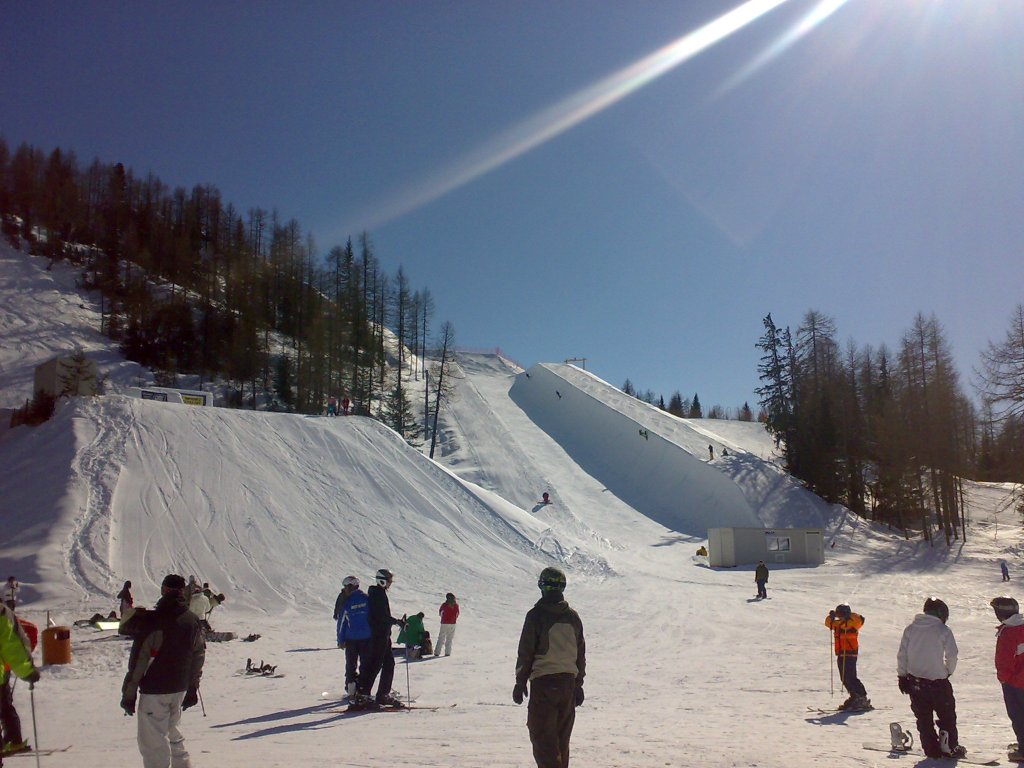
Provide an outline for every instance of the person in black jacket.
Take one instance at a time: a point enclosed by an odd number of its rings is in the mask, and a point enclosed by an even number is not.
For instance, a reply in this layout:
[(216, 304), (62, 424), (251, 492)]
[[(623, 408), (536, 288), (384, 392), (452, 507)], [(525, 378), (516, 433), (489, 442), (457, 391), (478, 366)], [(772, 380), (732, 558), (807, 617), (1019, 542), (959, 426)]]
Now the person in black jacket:
[(540, 574), (537, 584), (543, 596), (526, 615), (519, 643), (512, 698), (517, 705), (530, 698), (527, 721), (533, 752), (538, 768), (566, 768), (569, 763), (569, 745), (575, 718), (575, 709), (585, 701), (583, 685), (586, 672), (586, 647), (581, 619), (563, 598), (567, 578), (559, 568), (547, 567)]
[[(353, 706), (377, 706), (402, 707), (401, 703), (390, 694), (394, 675), (394, 660), (391, 643), (391, 626), (404, 626), (404, 621), (391, 616), (387, 592), (393, 581), (393, 574), (387, 568), (382, 568), (376, 572), (376, 584), (367, 590), (370, 626), (371, 630), (369, 661), (360, 671), (357, 694)], [(375, 702), (370, 699), (373, 683), (379, 672), (380, 677)]]
[(205, 638), (198, 618), (188, 610), (185, 578), (172, 573), (163, 580), (160, 599), (154, 609), (131, 617), (121, 631), (134, 637), (129, 659), (129, 666), (122, 688), (121, 708), (129, 715), (138, 714), (138, 744), (145, 768), (186, 768), (191, 764), (179, 726), (182, 711), (198, 703), (198, 691), (205, 655)]

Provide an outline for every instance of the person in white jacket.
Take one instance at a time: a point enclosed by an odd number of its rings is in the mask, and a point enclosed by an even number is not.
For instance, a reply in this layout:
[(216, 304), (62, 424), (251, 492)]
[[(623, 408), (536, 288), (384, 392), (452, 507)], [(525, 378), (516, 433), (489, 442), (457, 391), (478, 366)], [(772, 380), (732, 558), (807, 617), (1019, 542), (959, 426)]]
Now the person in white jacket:
[(904, 631), (897, 657), (899, 691), (910, 696), (912, 710), (915, 716), (922, 749), (928, 757), (964, 757), (967, 751), (959, 744), (956, 722), (955, 699), (949, 678), (957, 667), (958, 649), (952, 632), (946, 624), (949, 614), (948, 606), (938, 598), (928, 597), (922, 611)]

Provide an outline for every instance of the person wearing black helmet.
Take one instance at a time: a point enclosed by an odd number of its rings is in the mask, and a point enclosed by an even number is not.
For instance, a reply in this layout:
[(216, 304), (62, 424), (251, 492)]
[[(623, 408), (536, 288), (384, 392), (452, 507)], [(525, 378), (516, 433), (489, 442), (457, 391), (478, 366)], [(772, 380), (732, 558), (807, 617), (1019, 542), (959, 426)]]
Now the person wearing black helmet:
[(537, 768), (565, 768), (569, 763), (569, 744), (575, 718), (575, 708), (584, 702), (583, 684), (586, 671), (584, 632), (579, 615), (568, 605), (563, 596), (566, 583), (565, 574), (557, 568), (547, 567), (541, 573), (537, 583), (543, 595), (526, 616), (519, 643), (513, 701), (520, 705), (525, 697), (530, 699), (527, 723)]
[[(390, 606), (387, 593), (394, 579), (392, 572), (384, 567), (375, 572), (376, 583), (367, 590), (369, 618), (371, 633), (368, 663), (360, 670), (357, 695), (353, 704), (356, 708), (370, 706), (402, 707), (401, 703), (391, 695), (391, 686), (393, 681), (395, 664), (392, 652), (391, 631), (392, 626), (404, 626), (404, 621), (393, 617), (390, 612)], [(378, 672), (380, 676), (375, 701), (371, 701), (370, 696)]]
[(1024, 697), (1024, 656), (1019, 649), (1024, 648), (1024, 617), (1020, 614), (1018, 602), (1010, 596), (1001, 596), (993, 599), (990, 603), (1000, 624), (998, 631), (995, 655), (995, 663), (997, 678), (1001, 684), (1005, 706), (1017, 739), (1017, 747), (1008, 754), (1008, 760), (1020, 762), (1024, 760)]
[(958, 650), (952, 631), (946, 624), (949, 614), (948, 606), (938, 598), (930, 597), (924, 603), (923, 609), (905, 629), (897, 656), (898, 685), (901, 692), (910, 696), (911, 708), (915, 716), (922, 749), (928, 757), (964, 757), (967, 751), (959, 744), (953, 688), (949, 679), (957, 666)]
[(859, 651), (859, 630), (863, 625), (865, 620), (863, 616), (852, 611), (849, 604), (844, 603), (839, 605), (826, 616), (824, 623), (833, 633), (835, 654), (842, 684), (850, 694), (847, 700), (839, 708), (843, 710), (865, 710), (873, 708), (867, 696), (866, 690), (857, 673), (857, 662)]

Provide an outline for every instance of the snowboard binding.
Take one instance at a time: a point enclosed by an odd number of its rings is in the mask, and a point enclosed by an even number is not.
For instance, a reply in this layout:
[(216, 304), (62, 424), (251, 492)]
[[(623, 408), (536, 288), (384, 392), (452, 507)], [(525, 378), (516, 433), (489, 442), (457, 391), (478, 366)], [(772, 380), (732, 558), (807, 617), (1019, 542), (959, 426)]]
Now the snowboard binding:
[(904, 731), (899, 722), (893, 722), (889, 724), (890, 731), (891, 747), (891, 751), (895, 753), (902, 753), (909, 752), (913, 745), (913, 737), (911, 731)]

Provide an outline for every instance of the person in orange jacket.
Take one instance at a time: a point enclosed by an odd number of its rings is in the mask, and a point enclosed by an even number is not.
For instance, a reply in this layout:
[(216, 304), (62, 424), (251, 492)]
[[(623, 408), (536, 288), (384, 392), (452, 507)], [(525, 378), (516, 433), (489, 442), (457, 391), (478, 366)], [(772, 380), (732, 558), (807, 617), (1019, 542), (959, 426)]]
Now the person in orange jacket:
[(852, 612), (850, 605), (845, 603), (836, 606), (825, 619), (824, 624), (832, 631), (834, 638), (834, 649), (842, 683), (849, 693), (849, 698), (838, 708), (842, 710), (863, 710), (872, 708), (864, 686), (857, 674), (857, 662), (859, 650), (859, 631), (865, 620), (862, 615)]

